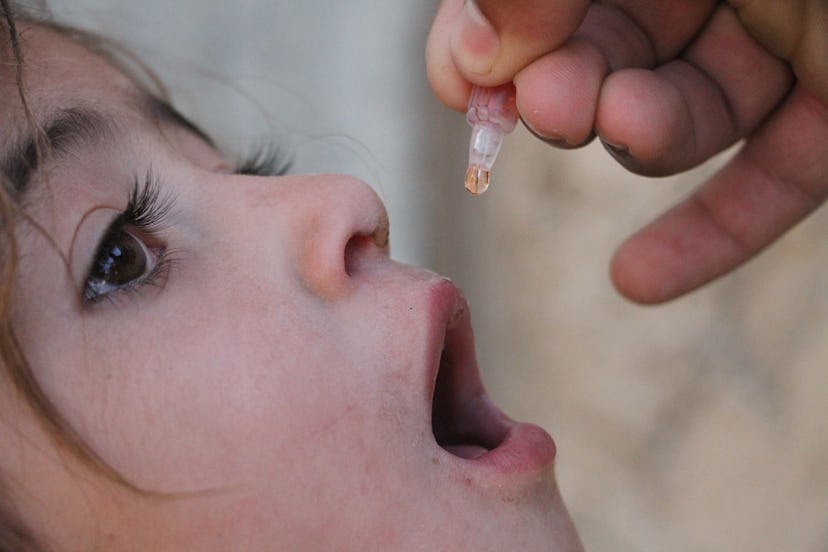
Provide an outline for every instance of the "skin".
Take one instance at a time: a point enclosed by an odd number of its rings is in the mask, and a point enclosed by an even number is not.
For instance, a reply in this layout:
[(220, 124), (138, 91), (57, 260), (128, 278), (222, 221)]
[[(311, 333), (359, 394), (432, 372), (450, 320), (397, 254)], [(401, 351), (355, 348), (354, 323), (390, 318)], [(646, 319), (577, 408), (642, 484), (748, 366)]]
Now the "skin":
[(450, 107), (464, 112), (471, 85), (491, 86), (514, 80), (517, 90), (517, 105), (523, 121), (536, 135), (557, 147), (579, 147), (598, 136), (612, 155), (626, 168), (647, 176), (667, 175), (691, 168), (738, 141), (745, 140), (736, 157), (686, 199), (620, 245), (610, 267), (614, 284), (625, 297), (644, 303), (656, 303), (675, 298), (731, 270), (753, 256), (824, 202), (828, 192), (828, 23), (828, 3), (824, 0), (732, 0), (728, 2), (685, 0), (467, 0), (444, 0), (434, 21), (426, 51), (429, 81), (438, 97)]
[[(430, 298), (449, 284), (434, 273), (397, 264), (388, 258), (386, 213), (380, 201), (367, 185), (337, 174), (264, 177), (234, 175), (217, 151), (184, 127), (151, 122), (134, 101), (136, 85), (105, 62), (64, 37), (38, 27), (23, 28), (27, 91), (36, 118), (69, 106), (92, 106), (115, 120), (115, 132), (103, 143), (85, 144), (39, 171), (26, 209), (56, 243), (24, 224), (20, 232), (20, 274), (15, 291), (14, 325), (37, 378), (52, 402), (97, 454), (145, 494), (132, 492), (79, 461), (48, 435), (7, 380), (0, 380), (0, 470), (17, 510), (38, 536), (57, 550), (581, 550), (548, 466), (515, 474), (480, 476), (472, 466), (437, 446), (431, 431), (428, 365), (437, 362), (429, 329), (435, 325)], [(135, 176), (151, 168), (175, 206), (156, 236), (144, 236), (149, 246), (167, 245), (176, 258), (162, 285), (140, 287), (89, 305), (80, 301), (85, 275), (109, 222), (124, 207)], [(0, 67), (1, 119), (25, 130), (9, 66)], [(0, 148), (7, 149), (9, 133), (4, 132)]]

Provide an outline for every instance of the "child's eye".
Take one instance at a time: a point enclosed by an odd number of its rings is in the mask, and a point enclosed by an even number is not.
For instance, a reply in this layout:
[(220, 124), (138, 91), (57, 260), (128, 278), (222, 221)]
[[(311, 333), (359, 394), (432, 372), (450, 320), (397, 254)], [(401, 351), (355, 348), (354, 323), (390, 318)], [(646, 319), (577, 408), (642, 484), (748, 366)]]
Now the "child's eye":
[(111, 230), (98, 249), (84, 286), (83, 297), (86, 302), (95, 302), (114, 292), (136, 288), (135, 286), (148, 283), (158, 271), (164, 252), (163, 248), (150, 248), (138, 237), (127, 229), (116, 227)]
[(157, 238), (159, 232), (163, 229), (173, 204), (172, 196), (162, 196), (162, 184), (150, 171), (142, 185), (137, 179), (133, 186), (125, 209), (110, 225), (96, 252), (92, 265), (88, 269), (82, 292), (82, 299), (86, 304), (94, 303), (104, 298), (113, 299), (115, 294), (127, 291), (136, 291), (145, 285), (164, 285), (169, 265), (173, 261), (165, 243)]

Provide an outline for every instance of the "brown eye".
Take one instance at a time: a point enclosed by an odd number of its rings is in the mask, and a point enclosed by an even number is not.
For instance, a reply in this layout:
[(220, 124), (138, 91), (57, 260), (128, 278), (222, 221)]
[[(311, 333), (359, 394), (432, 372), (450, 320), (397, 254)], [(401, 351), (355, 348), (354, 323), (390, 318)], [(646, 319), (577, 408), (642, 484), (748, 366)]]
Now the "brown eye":
[(107, 236), (98, 251), (94, 262), (87, 278), (83, 295), (86, 301), (93, 302), (112, 292), (129, 286), (145, 277), (152, 269), (156, 261), (156, 257), (140, 239), (125, 229), (116, 229)]

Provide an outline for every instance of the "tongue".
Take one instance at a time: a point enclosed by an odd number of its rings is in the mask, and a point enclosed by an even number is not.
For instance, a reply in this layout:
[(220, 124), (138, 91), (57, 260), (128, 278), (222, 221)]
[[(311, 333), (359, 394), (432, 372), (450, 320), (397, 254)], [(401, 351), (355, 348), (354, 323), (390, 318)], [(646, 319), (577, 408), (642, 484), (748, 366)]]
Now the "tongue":
[(489, 450), (481, 446), (468, 444), (456, 444), (452, 445), (445, 445), (444, 448), (449, 452), (459, 457), (466, 459), (475, 459), (480, 457), (487, 453)]

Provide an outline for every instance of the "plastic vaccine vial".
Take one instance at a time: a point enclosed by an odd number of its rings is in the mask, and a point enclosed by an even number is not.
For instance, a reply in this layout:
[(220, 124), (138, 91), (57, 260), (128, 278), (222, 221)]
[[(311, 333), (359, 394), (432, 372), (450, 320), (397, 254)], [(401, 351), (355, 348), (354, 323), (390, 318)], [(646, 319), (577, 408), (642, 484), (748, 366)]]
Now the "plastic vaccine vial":
[(469, 163), (465, 178), (465, 188), (473, 194), (481, 194), (488, 189), (491, 170), (501, 146), (503, 137), (514, 129), (519, 118), (515, 102), (516, 92), (513, 84), (509, 83), (500, 86), (488, 88), (475, 86), (470, 97), (466, 119), (472, 127), (472, 132), (469, 149)]

